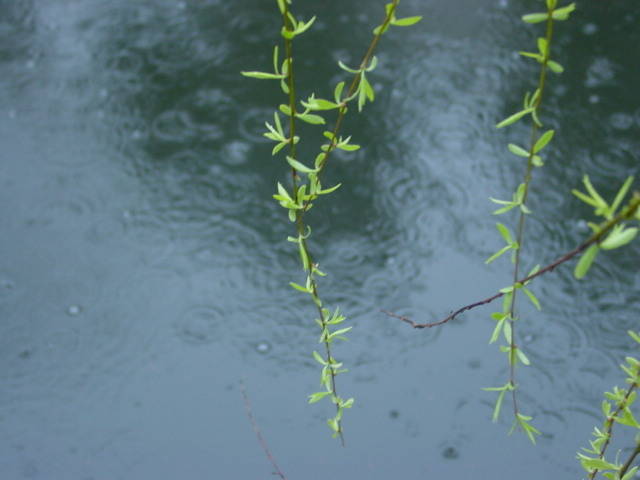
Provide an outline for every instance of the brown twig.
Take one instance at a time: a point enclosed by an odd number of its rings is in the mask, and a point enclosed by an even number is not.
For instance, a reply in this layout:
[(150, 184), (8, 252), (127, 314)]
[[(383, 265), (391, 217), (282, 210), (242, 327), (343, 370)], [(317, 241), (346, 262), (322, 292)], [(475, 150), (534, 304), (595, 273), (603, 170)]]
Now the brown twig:
[(243, 382), (241, 380), (240, 384), (240, 388), (244, 401), (246, 412), (253, 429), (260, 444), (264, 452), (274, 469), (273, 474), (279, 476), (282, 480), (286, 480), (286, 477), (279, 467), (270, 451), (268, 445), (263, 437), (252, 413), (251, 405)]
[[(586, 241), (577, 247), (536, 272), (521, 279), (516, 282), (523, 285), (538, 277), (553, 270), (558, 266), (568, 261), (602, 239), (613, 227), (622, 221), (632, 218), (640, 206), (640, 193), (636, 192), (627, 206), (621, 210), (619, 214), (604, 224), (598, 232), (593, 235)], [(490, 303), (504, 295), (504, 291), (480, 301), (465, 306), (455, 311), (448, 316), (438, 321), (430, 323), (417, 323), (408, 317), (399, 315), (386, 310), (380, 310), (391, 317), (396, 318), (410, 325), (414, 328), (419, 329), (430, 328), (444, 324), (452, 320), (465, 311)]]

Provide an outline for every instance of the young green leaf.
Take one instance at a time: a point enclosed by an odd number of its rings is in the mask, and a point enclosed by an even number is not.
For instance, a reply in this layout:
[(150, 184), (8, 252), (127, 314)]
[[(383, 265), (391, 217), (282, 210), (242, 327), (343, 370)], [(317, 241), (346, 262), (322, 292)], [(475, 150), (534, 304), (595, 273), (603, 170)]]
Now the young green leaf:
[(563, 21), (568, 19), (570, 14), (576, 9), (575, 3), (571, 3), (571, 4), (565, 7), (560, 8), (552, 12), (552, 18), (555, 20)]
[(510, 143), (509, 142), (508, 147), (509, 151), (514, 154), (521, 157), (528, 158), (529, 156), (529, 152), (523, 148), (517, 145)]
[(330, 392), (324, 391), (326, 392), (319, 392), (309, 395), (309, 398), (308, 403), (311, 404), (315, 403), (319, 401), (329, 395), (331, 395), (331, 392)]
[(601, 248), (607, 250), (615, 249), (625, 245), (632, 241), (638, 233), (638, 227), (626, 228), (622, 225), (616, 225), (604, 241), (600, 245)]
[(488, 264), (492, 262), (508, 251), (512, 248), (512, 245), (506, 245), (506, 246), (502, 248), (498, 251), (492, 255), (486, 260), (485, 259), (485, 264)]
[(410, 26), (415, 24), (422, 20), (422, 16), (410, 16), (412, 17), (407, 17), (399, 19), (395, 19), (390, 22), (392, 25), (397, 26)]
[(315, 125), (325, 124), (325, 122), (324, 118), (318, 115), (306, 113), (296, 113), (295, 116), (301, 120), (307, 123)]
[(585, 276), (592, 264), (595, 259), (600, 248), (597, 244), (593, 244), (595, 245), (591, 245), (581, 257), (574, 271), (574, 275), (577, 279), (581, 279)]
[(282, 79), (286, 77), (281, 74), (276, 74), (264, 72), (256, 71), (242, 71), (241, 74), (246, 77), (260, 79)]
[(523, 16), (522, 15), (522, 20), (527, 23), (539, 23), (547, 20), (548, 16), (548, 13), (534, 13), (530, 14), (527, 14)]
[(336, 103), (340, 104), (342, 101), (341, 97), (343, 89), (344, 89), (345, 83), (343, 80), (336, 85), (334, 92), (334, 98)]
[(509, 125), (513, 124), (526, 115), (534, 111), (534, 108), (527, 108), (516, 113), (508, 117), (497, 124), (496, 123), (496, 128), (502, 128)]
[(552, 139), (554, 135), (554, 130), (547, 130), (546, 132), (539, 137), (534, 146), (533, 151), (535, 153), (537, 153), (549, 143)]
[(564, 69), (564, 68), (561, 64), (557, 62), (552, 60), (547, 60), (547, 65), (554, 73), (559, 74), (563, 73)]
[(621, 203), (623, 199), (626, 195), (630, 187), (633, 182), (634, 178), (633, 176), (629, 176), (625, 181), (618, 192), (610, 208), (612, 213), (613, 214), (617, 210)]
[(499, 394), (495, 404), (494, 409), (492, 416), (492, 420), (494, 423), (498, 420), (503, 400), (507, 390), (502, 390)]
[(290, 166), (296, 170), (296, 171), (304, 173), (317, 173), (319, 169), (312, 169), (306, 166), (305, 165), (289, 156), (287, 156), (286, 159)]

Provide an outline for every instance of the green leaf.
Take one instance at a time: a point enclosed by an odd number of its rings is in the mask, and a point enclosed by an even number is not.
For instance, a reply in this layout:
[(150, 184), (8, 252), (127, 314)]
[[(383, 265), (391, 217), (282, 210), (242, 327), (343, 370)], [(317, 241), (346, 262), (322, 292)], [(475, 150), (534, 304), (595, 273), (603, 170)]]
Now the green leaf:
[[(532, 58), (536, 60), (540, 63), (542, 63), (544, 59), (543, 58), (541, 54), (531, 52), (519, 51), (518, 53), (523, 56), (526, 57)], [(525, 105), (526, 108), (529, 105)]]
[(321, 400), (327, 396), (332, 394), (331, 393), (326, 391), (324, 392), (319, 392), (309, 395), (309, 398), (308, 403), (311, 404), (315, 403)]
[(488, 264), (492, 262), (508, 251), (513, 248), (511, 244), (507, 245), (492, 255), (486, 260), (485, 259), (485, 264)]
[(541, 167), (544, 166), (544, 162), (542, 161), (541, 157), (537, 155), (533, 155), (532, 158), (532, 162), (533, 166), (537, 167)]
[(555, 20), (563, 21), (568, 19), (570, 14), (576, 9), (575, 3), (571, 3), (571, 4), (565, 7), (560, 8), (552, 12), (552, 18)]
[(579, 458), (582, 465), (585, 469), (589, 471), (594, 470), (617, 470), (618, 467), (616, 465), (599, 458), (592, 458), (585, 456), (581, 454), (578, 454), (578, 458)]
[(421, 21), (422, 20), (422, 16), (413, 16), (409, 17), (406, 17), (392, 20), (390, 23), (395, 26), (410, 26), (415, 24)]
[(299, 291), (306, 293), (311, 293), (312, 291), (294, 282), (290, 282), (289, 285), (293, 288)]
[(291, 110), (289, 106), (290, 105), (282, 104), (280, 105), (279, 106), (279, 110), (283, 113), (288, 116), (291, 116)]
[(611, 206), (611, 210), (612, 214), (617, 210), (623, 199), (626, 195), (630, 187), (633, 182), (634, 178), (633, 176), (629, 176), (621, 187), (616, 196)]
[(548, 58), (548, 43), (546, 39), (541, 37), (537, 39), (537, 43), (538, 49), (543, 58)]
[(547, 65), (554, 73), (559, 74), (563, 73), (564, 69), (562, 65), (557, 62), (552, 60), (547, 60)]
[(540, 435), (540, 431), (527, 422), (532, 418), (528, 417), (521, 414), (517, 414), (518, 421), (520, 425), (523, 429), (527, 435), (530, 441), (535, 445), (536, 443), (535, 435)]
[(328, 338), (330, 340), (335, 337), (343, 339), (347, 339), (345, 338), (340, 336), (343, 334), (349, 331), (354, 327), (351, 326), (347, 327), (331, 332)]
[(324, 366), (328, 365), (328, 362), (324, 360), (320, 354), (316, 351), (313, 351), (313, 356), (315, 360), (319, 363)]
[(554, 130), (547, 130), (546, 132), (539, 137), (534, 146), (533, 151), (535, 153), (537, 153), (549, 143), (552, 139), (554, 135)]
[(319, 169), (312, 169), (306, 166), (305, 165), (289, 156), (287, 156), (286, 159), (289, 164), (293, 168), (297, 171), (304, 173), (317, 173)]
[(324, 118), (318, 115), (311, 114), (307, 113), (296, 113), (296, 117), (305, 122), (311, 124), (317, 125), (321, 124), (325, 124), (325, 122)]
[(280, 150), (289, 144), (289, 142), (287, 141), (283, 141), (274, 146), (272, 150), (272, 156), (277, 154)]
[(597, 208), (600, 206), (595, 200), (576, 189), (572, 189), (572, 193), (578, 198), (584, 202), (588, 204)]
[(528, 289), (524, 288), (522, 289), (525, 294), (533, 304), (535, 306), (537, 310), (541, 310), (541, 306), (539, 301), (535, 295)]
[(354, 144), (343, 143), (340, 143), (336, 144), (337, 149), (338, 148), (345, 151), (356, 151), (361, 148), (360, 145)]
[(334, 92), (334, 98), (336, 103), (341, 103), (342, 101), (341, 97), (343, 89), (344, 89), (345, 83), (343, 80), (336, 85)]
[(331, 193), (336, 190), (341, 186), (341, 183), (339, 183), (334, 186), (327, 189), (321, 190), (317, 193), (320, 195), (323, 195)]
[(497, 124), (496, 123), (496, 128), (502, 128), (509, 125), (513, 124), (526, 115), (532, 112), (534, 108), (527, 108), (516, 113), (508, 117)]
[(638, 227), (626, 228), (621, 225), (616, 225), (611, 233), (607, 237), (600, 245), (601, 248), (607, 250), (615, 249), (625, 245), (632, 241), (638, 233)]
[(496, 226), (500, 234), (507, 244), (509, 244), (513, 243), (513, 240), (510, 232), (508, 228), (504, 224), (497, 222)]
[(350, 408), (353, 406), (354, 402), (354, 398), (349, 398), (349, 399), (340, 403), (340, 407), (343, 408)]
[(325, 99), (317, 98), (314, 103), (314, 108), (313, 106), (312, 110), (329, 110), (339, 108), (339, 104), (330, 101)]
[(241, 74), (246, 77), (260, 79), (281, 79), (285, 78), (285, 75), (256, 71), (242, 71)]
[(574, 275), (577, 279), (581, 279), (585, 276), (592, 264), (595, 259), (600, 248), (597, 244), (594, 244), (589, 247), (581, 257), (574, 271)]
[(519, 359), (523, 364), (528, 366), (530, 365), (530, 361), (529, 360), (522, 350), (518, 348), (516, 348), (516, 353)]
[(503, 400), (507, 390), (502, 390), (499, 394), (495, 404), (494, 409), (492, 416), (492, 420), (494, 423), (498, 420)]
[[(359, 74), (360, 72), (360, 70), (353, 69), (345, 65), (342, 61), (338, 61), (340, 68), (350, 73), (355, 74)], [(345, 82), (340, 82), (343, 83)]]
[(548, 13), (531, 13), (533, 14), (529, 14), (522, 16), (522, 20), (527, 23), (537, 23), (541, 22), (546, 21), (548, 17)]
[(508, 147), (509, 151), (514, 154), (521, 157), (528, 158), (529, 156), (529, 152), (523, 148), (517, 145), (510, 143), (509, 142)]
[(608, 205), (606, 201), (600, 196), (593, 186), (588, 175), (583, 175), (583, 183), (588, 192), (591, 197), (596, 203), (600, 209), (604, 210), (608, 210)]
[(490, 339), (489, 344), (495, 343), (498, 339), (507, 320), (508, 316), (504, 314), (502, 314), (502, 316), (498, 321), (492, 333), (492, 335)]

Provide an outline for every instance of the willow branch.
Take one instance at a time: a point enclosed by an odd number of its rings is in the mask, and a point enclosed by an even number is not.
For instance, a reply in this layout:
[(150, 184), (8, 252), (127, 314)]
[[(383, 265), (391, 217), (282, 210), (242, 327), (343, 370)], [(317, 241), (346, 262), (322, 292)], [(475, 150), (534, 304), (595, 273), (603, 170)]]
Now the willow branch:
[[(634, 383), (629, 386), (623, 399), (619, 404), (614, 413), (610, 415), (605, 424), (605, 434), (607, 438), (600, 451), (599, 458), (604, 459), (606, 451), (611, 442), (613, 427), (615, 423), (615, 419), (620, 412), (622, 412), (625, 407), (629, 405), (629, 400), (631, 395), (638, 386), (638, 383)], [(636, 450), (622, 468), (624, 471), (621, 470), (619, 477), (621, 478), (624, 474), (637, 454), (640, 447), (638, 444)], [(590, 472), (589, 478), (590, 480), (594, 479), (598, 472), (598, 469), (595, 469)]]
[[(389, 25), (396, 8), (400, 0), (392, 0), (392, 6), (387, 13), (379, 31), (374, 37), (360, 63), (359, 70), (364, 70), (369, 64), (382, 35)], [(337, 139), (345, 116), (347, 112), (347, 103), (343, 101), (338, 111), (338, 115), (332, 133), (332, 138), (329, 147), (325, 153), (325, 157), (318, 167), (318, 179), (325, 167), (330, 155), (337, 147)], [(347, 92), (344, 98), (349, 99), (354, 93), (358, 86), (360, 75), (354, 75)], [(309, 201), (306, 201), (304, 208), (305, 212), (308, 209)]]
[[(601, 241), (605, 235), (611, 231), (614, 226), (625, 220), (631, 219), (636, 213), (640, 205), (640, 192), (635, 192), (633, 197), (627, 206), (616, 216), (602, 225), (600, 230), (594, 234), (586, 241), (536, 272), (521, 279), (516, 282), (523, 285), (553, 270), (560, 265), (570, 260), (587, 249), (592, 245)], [(417, 323), (408, 317), (399, 315), (386, 310), (380, 310), (391, 317), (396, 318), (408, 324), (417, 329), (432, 328), (447, 323), (466, 311), (490, 303), (506, 294), (502, 292), (499, 292), (492, 296), (465, 306), (453, 312), (448, 316), (438, 321), (430, 323)]]

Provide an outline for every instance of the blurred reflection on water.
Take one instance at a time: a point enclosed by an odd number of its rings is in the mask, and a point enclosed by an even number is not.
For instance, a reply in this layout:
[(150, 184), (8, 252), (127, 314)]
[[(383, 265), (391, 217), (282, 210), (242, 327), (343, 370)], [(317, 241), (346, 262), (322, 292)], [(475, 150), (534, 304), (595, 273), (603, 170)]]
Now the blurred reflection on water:
[[(535, 27), (520, 26), (521, 2), (402, 2), (402, 11), (427, 17), (419, 26), (390, 33), (379, 50), (380, 68), (371, 76), (378, 98), (365, 115), (349, 117), (346, 128), (364, 148), (354, 155), (335, 155), (326, 179), (344, 186), (308, 216), (314, 228), (312, 248), (329, 276), (322, 284), (324, 298), (343, 309), (356, 329), (337, 354), (352, 370), (339, 387), (358, 401), (346, 422), (348, 449), (340, 449), (325, 429), (326, 406), (306, 406), (306, 395), (316, 388), (318, 371), (309, 354), (316, 348), (317, 332), (307, 300), (289, 291), (287, 282), (300, 280), (296, 257), (285, 240), (292, 227), (271, 197), (276, 182), (287, 180), (284, 162), (270, 158), (270, 145), (260, 134), (279, 99), (276, 85), (240, 78), (239, 70), (267, 68), (280, 25), (274, 2), (257, 1), (0, 1), (0, 242), (3, 254), (0, 259), (0, 468), (4, 478), (101, 479), (247, 478), (268, 475), (269, 469), (245, 416), (237, 384), (244, 377), (261, 427), (289, 478), (417, 478), (501, 472), (527, 479), (546, 475), (580, 476), (574, 455), (596, 423), (602, 391), (622, 381), (617, 365), (632, 346), (623, 332), (638, 325), (638, 245), (602, 256), (589, 278), (577, 284), (565, 267), (534, 286), (545, 307), (540, 314), (523, 304), (520, 334), (533, 366), (521, 372), (522, 401), (544, 434), (536, 450), (522, 436), (507, 437), (508, 423), (490, 424), (492, 398), (480, 388), (505, 383), (505, 360), (487, 343), (492, 327), (488, 310), (477, 310), (438, 331), (415, 332), (378, 313), (384, 307), (428, 320), (490, 294), (510, 281), (507, 261), (486, 268), (482, 261), (499, 245), (487, 196), (508, 197), (524, 168), (505, 148), (527, 135), (524, 125), (497, 132), (493, 124), (515, 110), (537, 70), (514, 53), (533, 44)], [(535, 171), (526, 258), (529, 263), (549, 261), (584, 238), (591, 212), (568, 193), (587, 172), (599, 189), (611, 196), (627, 175), (639, 173), (640, 74), (629, 46), (640, 44), (639, 15), (627, 0), (583, 5), (571, 21), (558, 26), (554, 47), (566, 73), (552, 77), (543, 117), (557, 132), (544, 169)], [(336, 61), (356, 63), (382, 10), (352, 2), (325, 0), (301, 5), (300, 13), (320, 15), (315, 28), (297, 44), (300, 81), (325, 97), (339, 78)], [(316, 145), (309, 140), (301, 150), (311, 156)]]

